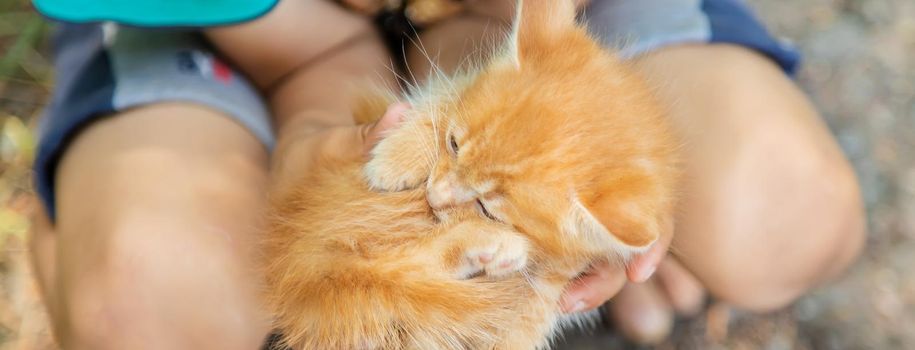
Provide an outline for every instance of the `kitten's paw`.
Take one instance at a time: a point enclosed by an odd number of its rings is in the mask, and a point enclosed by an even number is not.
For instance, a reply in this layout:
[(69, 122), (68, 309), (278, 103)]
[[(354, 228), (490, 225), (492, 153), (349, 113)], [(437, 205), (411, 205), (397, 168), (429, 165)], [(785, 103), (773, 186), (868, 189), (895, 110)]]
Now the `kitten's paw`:
[(526, 239), (515, 233), (500, 232), (473, 242), (465, 248), (463, 256), (457, 268), (458, 278), (465, 279), (480, 276), (505, 277), (526, 267), (527, 261), (528, 244)]
[(429, 176), (435, 160), (435, 153), (433, 138), (431, 127), (424, 126), (425, 120), (409, 120), (383, 138), (371, 151), (371, 158), (364, 167), (363, 172), (369, 185), (373, 190), (388, 191), (399, 191), (407, 189), (417, 188), (425, 182)]
[(405, 164), (400, 164), (396, 161), (391, 161), (390, 157), (379, 155), (373, 152), (373, 157), (365, 166), (363, 171), (367, 181), (371, 189), (381, 191), (400, 191), (419, 187), (425, 182), (428, 177), (428, 172), (421, 172), (420, 170), (426, 167), (417, 167), (413, 165), (407, 168)]

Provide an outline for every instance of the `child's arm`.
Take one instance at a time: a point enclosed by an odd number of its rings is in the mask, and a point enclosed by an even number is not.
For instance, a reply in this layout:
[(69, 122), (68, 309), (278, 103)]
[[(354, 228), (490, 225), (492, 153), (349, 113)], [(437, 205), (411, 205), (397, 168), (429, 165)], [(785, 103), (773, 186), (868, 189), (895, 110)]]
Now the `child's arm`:
[(351, 89), (368, 83), (395, 86), (393, 75), (390, 69), (390, 56), (369, 20), (329, 1), (303, 0), (299, 1), (281, 1), (274, 10), (258, 20), (235, 26), (210, 29), (206, 33), (210, 40), (261, 88), (272, 110), (278, 140), (274, 155), (274, 175), (285, 180), (287, 171), (294, 175), (301, 172), (316, 150), (339, 152), (361, 151), (360, 144), (363, 131), (356, 128), (328, 128), (353, 125)]

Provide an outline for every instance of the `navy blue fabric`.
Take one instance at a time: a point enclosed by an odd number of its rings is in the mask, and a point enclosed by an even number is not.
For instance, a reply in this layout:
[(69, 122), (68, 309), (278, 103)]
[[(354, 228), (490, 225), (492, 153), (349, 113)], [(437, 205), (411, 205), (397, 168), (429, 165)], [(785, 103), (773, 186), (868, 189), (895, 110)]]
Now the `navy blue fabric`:
[[(53, 43), (54, 47), (56, 76), (56, 85), (52, 99), (39, 127), (40, 140), (34, 165), (36, 189), (52, 220), (56, 217), (54, 189), (54, 179), (57, 165), (63, 151), (76, 134), (100, 115), (109, 113), (114, 110), (112, 103), (116, 83), (111, 68), (110, 60), (105, 50), (101, 48), (103, 44), (103, 34), (100, 26), (92, 25), (61, 25), (55, 34)], [(69, 51), (83, 51), (74, 53)]]
[(772, 59), (788, 74), (793, 76), (796, 72), (801, 60), (799, 52), (777, 41), (765, 28), (746, 5), (736, 0), (703, 0), (701, 6), (709, 21), (711, 33), (710, 42), (729, 43), (740, 45), (754, 49), (766, 55)]

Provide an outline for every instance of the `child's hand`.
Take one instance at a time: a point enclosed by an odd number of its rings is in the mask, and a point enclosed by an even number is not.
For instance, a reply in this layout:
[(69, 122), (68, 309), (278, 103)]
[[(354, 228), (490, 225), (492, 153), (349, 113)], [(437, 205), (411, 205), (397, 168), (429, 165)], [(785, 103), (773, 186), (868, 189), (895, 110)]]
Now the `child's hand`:
[(629, 281), (639, 283), (644, 282), (650, 278), (654, 273), (661, 261), (666, 255), (672, 239), (672, 226), (663, 232), (658, 241), (646, 252), (634, 258), (623, 271), (615, 265), (605, 262), (594, 266), (583, 276), (568, 286), (562, 301), (562, 309), (566, 312), (578, 312), (592, 309), (601, 305), (618, 293), (626, 282), (627, 276)]
[[(302, 130), (302, 132), (285, 132), (280, 138), (274, 156), (274, 165), (272, 171), (274, 186), (283, 186), (288, 183), (295, 183), (303, 174), (308, 172), (313, 160), (320, 158), (343, 159), (359, 159), (367, 156), (374, 145), (381, 139), (384, 132), (399, 123), (404, 113), (410, 106), (402, 102), (390, 105), (382, 117), (374, 123), (354, 126), (338, 126), (325, 128), (317, 131)], [(287, 128), (295, 128), (297, 125), (288, 125)]]

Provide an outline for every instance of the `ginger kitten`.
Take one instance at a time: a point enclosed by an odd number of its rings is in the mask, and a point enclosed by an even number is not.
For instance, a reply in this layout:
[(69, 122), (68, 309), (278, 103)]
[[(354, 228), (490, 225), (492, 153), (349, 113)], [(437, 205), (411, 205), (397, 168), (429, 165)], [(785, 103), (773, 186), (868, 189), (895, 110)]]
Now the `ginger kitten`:
[[(626, 260), (631, 254), (646, 250), (671, 223), (677, 177), (677, 145), (662, 112), (645, 84), (614, 56), (600, 47), (576, 21), (572, 1), (527, 0), (519, 4), (515, 25), (503, 52), (475, 71), (447, 79), (439, 77), (406, 98), (414, 105), (407, 119), (374, 148), (370, 162), (321, 160), (295, 190), (274, 194), (265, 247), (268, 302), (286, 344), (296, 349), (527, 349), (546, 348), (562, 317), (558, 304), (564, 286), (598, 259)], [(386, 102), (374, 100), (358, 108), (357, 120), (380, 115)]]

